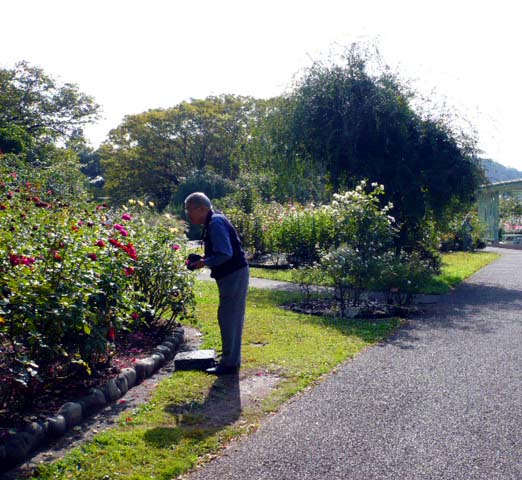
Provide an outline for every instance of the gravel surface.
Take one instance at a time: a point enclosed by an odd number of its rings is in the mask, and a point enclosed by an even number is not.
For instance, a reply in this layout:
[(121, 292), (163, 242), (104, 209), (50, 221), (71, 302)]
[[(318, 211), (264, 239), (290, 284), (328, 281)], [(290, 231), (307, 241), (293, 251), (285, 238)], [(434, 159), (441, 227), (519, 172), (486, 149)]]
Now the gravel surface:
[(192, 479), (344, 479), (364, 480), (369, 479), (436, 479), (495, 480), (522, 479), (522, 347), (522, 251), (489, 249), (502, 254), (502, 258), (485, 268), (452, 293), (445, 295), (420, 318), (411, 320), (385, 343), (370, 349), (338, 368), (322, 383), (291, 401), (263, 424), (256, 434), (231, 444), (220, 457), (186, 477)]

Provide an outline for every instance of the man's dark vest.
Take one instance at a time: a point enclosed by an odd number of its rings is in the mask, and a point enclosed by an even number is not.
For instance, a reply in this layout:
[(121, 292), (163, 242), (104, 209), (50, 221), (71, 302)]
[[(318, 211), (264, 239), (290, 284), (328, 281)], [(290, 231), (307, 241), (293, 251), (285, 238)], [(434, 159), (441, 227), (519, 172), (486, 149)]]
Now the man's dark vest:
[(208, 228), (213, 215), (217, 215), (223, 219), (228, 232), (229, 237), (233, 252), (232, 258), (218, 266), (210, 267), (212, 278), (219, 279), (248, 265), (245, 256), (242, 245), (236, 230), (226, 216), (220, 212), (214, 212), (211, 210), (208, 214), (204, 226), (203, 234), (202, 238), (204, 243), (204, 253), (205, 257), (209, 257), (214, 254), (211, 237)]

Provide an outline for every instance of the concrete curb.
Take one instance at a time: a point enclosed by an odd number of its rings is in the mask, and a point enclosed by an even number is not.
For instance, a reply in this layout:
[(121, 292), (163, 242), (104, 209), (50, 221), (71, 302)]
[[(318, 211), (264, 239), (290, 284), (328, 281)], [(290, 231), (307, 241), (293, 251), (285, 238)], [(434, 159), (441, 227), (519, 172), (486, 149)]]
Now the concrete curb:
[(32, 452), (63, 435), (69, 430), (80, 424), (83, 420), (122, 397), (130, 389), (145, 379), (150, 377), (168, 361), (172, 359), (181, 345), (184, 341), (184, 331), (182, 327), (177, 327), (151, 352), (150, 356), (136, 362), (133, 368), (124, 368), (117, 377), (110, 380), (99, 388), (91, 388), (85, 396), (73, 402), (67, 402), (61, 407), (56, 415), (47, 418), (40, 422), (31, 422), (22, 429), (12, 433), (6, 438), (0, 441), (0, 473), (6, 472), (26, 460)]

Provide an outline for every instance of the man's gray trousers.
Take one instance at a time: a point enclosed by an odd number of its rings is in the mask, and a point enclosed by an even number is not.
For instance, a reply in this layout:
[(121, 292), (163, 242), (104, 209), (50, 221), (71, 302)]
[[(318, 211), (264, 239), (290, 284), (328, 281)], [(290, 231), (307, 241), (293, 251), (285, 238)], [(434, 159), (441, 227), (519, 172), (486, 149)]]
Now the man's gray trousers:
[(242, 334), (245, 316), (246, 302), (249, 280), (249, 267), (246, 266), (222, 278), (216, 280), (219, 292), (218, 321), (221, 333), (222, 347), (222, 358), (220, 363), (225, 366), (239, 367), (241, 363), (241, 348)]

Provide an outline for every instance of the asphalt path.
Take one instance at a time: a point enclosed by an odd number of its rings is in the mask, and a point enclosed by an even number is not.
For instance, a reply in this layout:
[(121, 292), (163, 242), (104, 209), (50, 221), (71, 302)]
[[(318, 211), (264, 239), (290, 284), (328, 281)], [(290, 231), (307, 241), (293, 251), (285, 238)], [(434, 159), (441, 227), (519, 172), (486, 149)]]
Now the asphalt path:
[(219, 457), (190, 475), (190, 479), (235, 479), (239, 480), (304, 479), (390, 479), (397, 480), (422, 479), (495, 480), (522, 479), (522, 251), (496, 250), (503, 256), (476, 274), (452, 293), (445, 295), (421, 317), (412, 319), (386, 342), (368, 349), (330, 374), (323, 382), (284, 405), (278, 413), (266, 420), (255, 434), (235, 442)]

